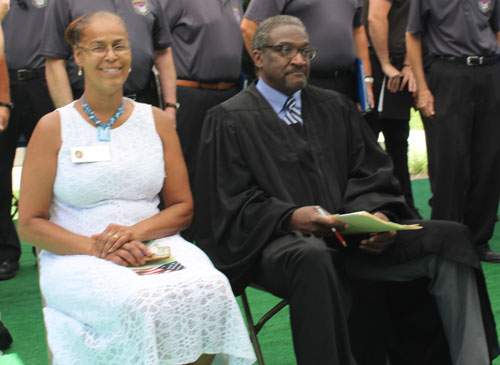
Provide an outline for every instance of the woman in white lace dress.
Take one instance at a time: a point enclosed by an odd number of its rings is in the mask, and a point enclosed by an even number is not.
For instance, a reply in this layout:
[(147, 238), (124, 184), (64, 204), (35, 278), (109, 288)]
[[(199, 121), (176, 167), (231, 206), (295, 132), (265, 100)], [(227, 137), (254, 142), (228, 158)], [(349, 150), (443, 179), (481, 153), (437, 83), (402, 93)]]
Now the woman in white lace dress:
[[(131, 56), (125, 24), (118, 16), (107, 12), (97, 12), (76, 20), (66, 30), (66, 39), (73, 45), (75, 61), (84, 71), (85, 90), (82, 98), (45, 116), (39, 122), (28, 147), (24, 163), (21, 191), (19, 228), (22, 239), (43, 249), (40, 255), (40, 285), (47, 304), (43, 311), (54, 364), (207, 364), (211, 363), (250, 364), (255, 359), (240, 312), (226, 278), (215, 269), (205, 254), (192, 244), (182, 239), (177, 233), (190, 224), (193, 206), (187, 175), (174, 125), (161, 110), (123, 97), (122, 87), (129, 72)], [(151, 240), (168, 244), (176, 263), (165, 272), (148, 275), (139, 275), (130, 268), (142, 265), (151, 253), (143, 243)], [(158, 211), (159, 195), (163, 198), (165, 209)]]

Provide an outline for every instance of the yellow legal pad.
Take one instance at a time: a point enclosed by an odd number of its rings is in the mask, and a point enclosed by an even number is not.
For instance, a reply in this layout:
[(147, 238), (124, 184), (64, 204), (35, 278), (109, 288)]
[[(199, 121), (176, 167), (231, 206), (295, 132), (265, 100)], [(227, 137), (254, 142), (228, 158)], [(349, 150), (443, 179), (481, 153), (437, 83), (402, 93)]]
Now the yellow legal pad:
[(385, 221), (365, 211), (360, 211), (351, 213), (339, 215), (339, 214), (331, 215), (336, 219), (348, 224), (349, 228), (339, 233), (345, 235), (367, 233), (371, 233), (404, 230), (413, 230), (422, 229), (423, 227), (417, 224), (411, 225), (404, 225), (389, 221)]

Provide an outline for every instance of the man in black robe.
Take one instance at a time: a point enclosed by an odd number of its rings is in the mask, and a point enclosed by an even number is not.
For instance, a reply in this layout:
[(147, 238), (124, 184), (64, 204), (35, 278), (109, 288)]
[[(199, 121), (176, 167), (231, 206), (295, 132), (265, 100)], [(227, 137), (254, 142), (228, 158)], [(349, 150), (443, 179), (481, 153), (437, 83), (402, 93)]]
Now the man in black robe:
[(194, 186), (196, 242), (228, 277), (237, 295), (251, 282), (256, 282), (272, 293), (289, 301), (294, 345), (298, 364), (356, 364), (351, 354), (347, 325), (348, 305), (346, 301), (344, 275), (360, 279), (403, 281), (424, 277), (432, 279), (428, 290), (436, 301), (454, 364), (488, 364), (499, 352), (494, 323), (481, 269), (466, 227), (455, 222), (418, 221), (424, 228), (418, 231), (388, 232), (360, 237), (348, 236), (346, 249), (338, 243), (331, 229), (343, 230), (346, 226), (335, 218), (322, 216), (318, 211), (319, 206), (327, 212), (340, 213), (366, 210), (382, 218), (405, 222), (413, 217), (402, 196), (389, 159), (376, 143), (352, 102), (335, 92), (307, 86), (310, 61), (315, 55), (303, 25), (296, 17), (278, 16), (264, 21), (255, 33), (253, 41), (254, 58), (260, 80), (234, 97), (209, 111), (203, 128), (196, 182)]

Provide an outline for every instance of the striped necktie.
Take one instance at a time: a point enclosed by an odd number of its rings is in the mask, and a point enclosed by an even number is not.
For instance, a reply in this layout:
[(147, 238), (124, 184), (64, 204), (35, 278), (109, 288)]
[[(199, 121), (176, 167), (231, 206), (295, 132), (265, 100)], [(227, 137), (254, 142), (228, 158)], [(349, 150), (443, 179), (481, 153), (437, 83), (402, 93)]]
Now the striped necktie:
[(289, 97), (286, 101), (284, 105), (284, 110), (285, 108), (286, 112), (284, 120), (288, 125), (292, 125), (298, 123), (302, 126), (303, 122), (300, 110), (295, 106), (297, 100), (293, 97)]

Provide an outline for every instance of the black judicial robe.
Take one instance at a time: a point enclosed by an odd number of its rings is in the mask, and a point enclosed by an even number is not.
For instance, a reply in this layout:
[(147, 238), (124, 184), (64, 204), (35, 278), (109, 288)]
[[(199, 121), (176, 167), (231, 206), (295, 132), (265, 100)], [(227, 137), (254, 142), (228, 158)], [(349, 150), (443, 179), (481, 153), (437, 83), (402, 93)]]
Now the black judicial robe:
[[(196, 243), (209, 255), (216, 267), (227, 275), (237, 296), (251, 281), (262, 249), (267, 243), (283, 234), (282, 223), (292, 211), (302, 206), (320, 205), (333, 214), (363, 210), (372, 212), (382, 211), (393, 219), (403, 221), (414, 218), (404, 199), (392, 170), (391, 160), (372, 138), (371, 132), (351, 101), (334, 91), (308, 86), (302, 90), (302, 115), (305, 126), (304, 133), (299, 133), (281, 120), (253, 84), (232, 98), (208, 111), (204, 124), (194, 187)], [(398, 233), (396, 242), (380, 256), (363, 255), (368, 259), (384, 264), (404, 262), (428, 253), (435, 253), (452, 260), (478, 268), (478, 280), (485, 324), (492, 356), (499, 353), (492, 313), (476, 253), (470, 242), (470, 234), (465, 226), (452, 222), (418, 221), (424, 226), (423, 230)]]

